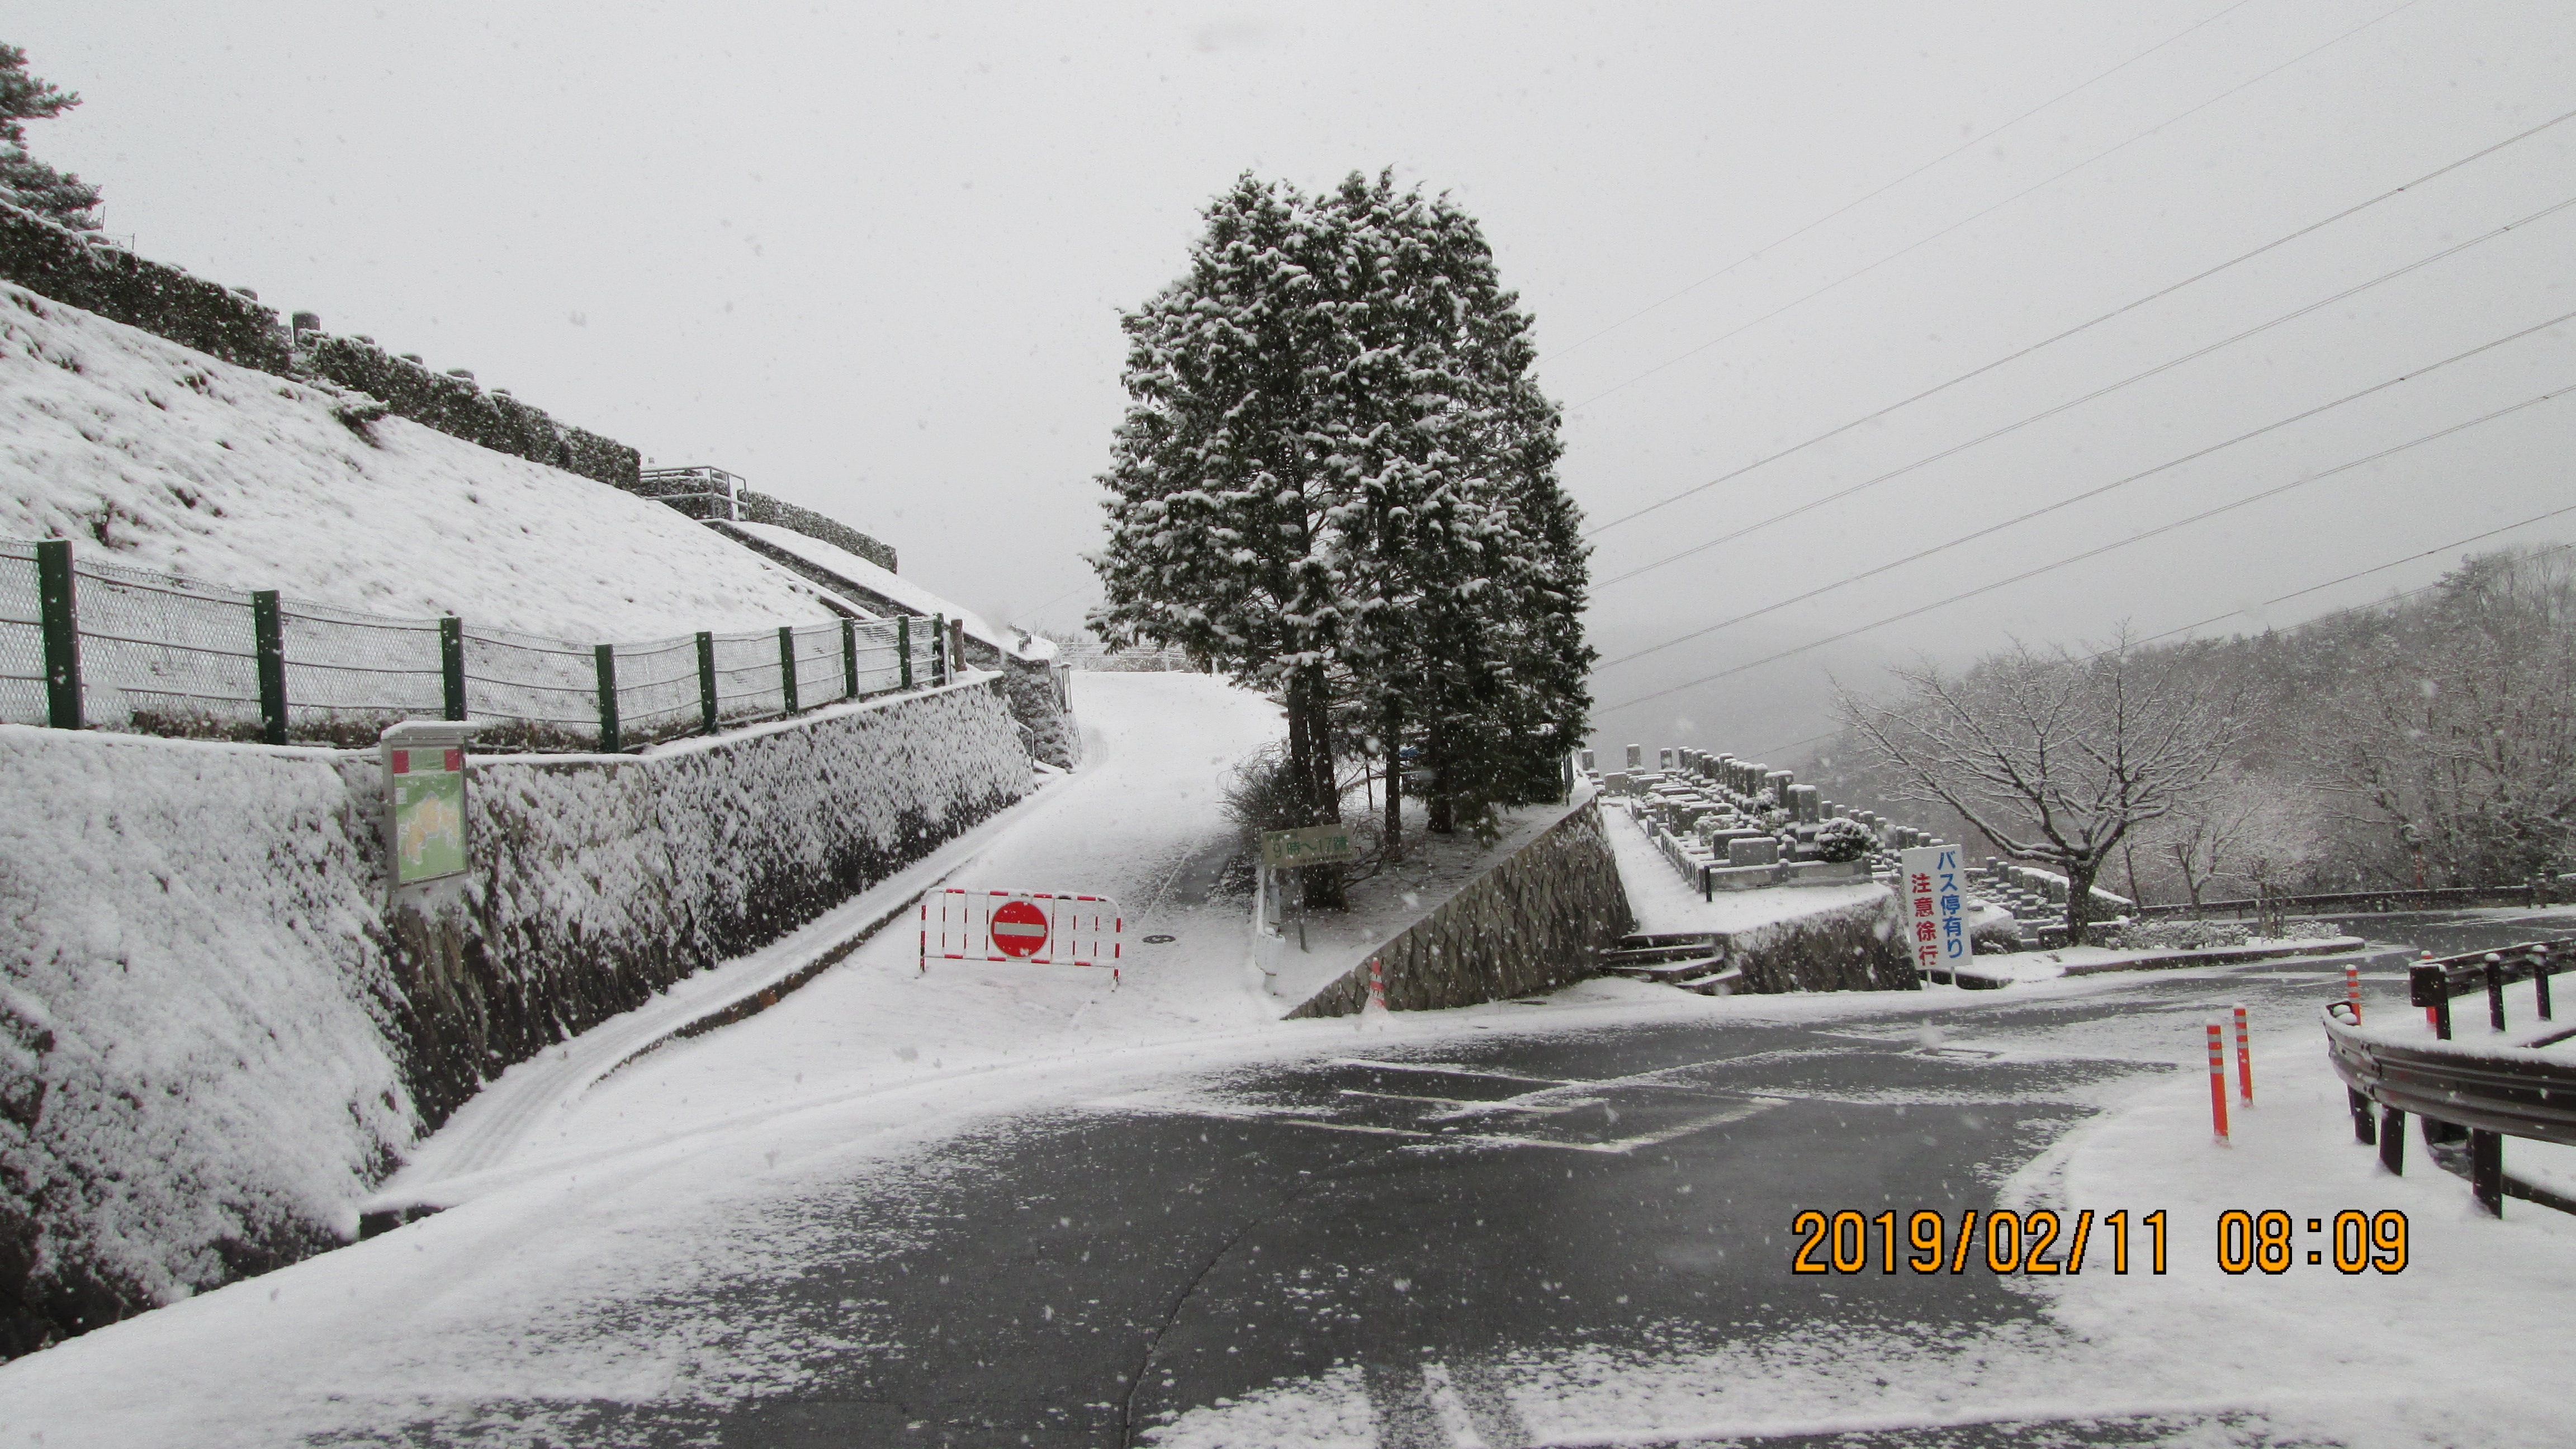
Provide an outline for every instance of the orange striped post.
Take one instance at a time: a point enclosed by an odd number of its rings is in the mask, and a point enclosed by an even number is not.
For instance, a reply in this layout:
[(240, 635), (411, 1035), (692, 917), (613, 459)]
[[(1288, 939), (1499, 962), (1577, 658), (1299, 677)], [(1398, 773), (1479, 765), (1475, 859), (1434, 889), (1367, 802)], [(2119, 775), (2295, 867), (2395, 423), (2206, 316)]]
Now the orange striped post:
[(2238, 1070), (2240, 1099), (2245, 1106), (2252, 1107), (2254, 1100), (2254, 1091), (2246, 1007), (2240, 1004), (2233, 1007), (2233, 1014)]
[(2225, 1076), (2223, 1029), (2219, 1023), (2213, 1022), (2206, 1025), (2214, 1141), (2221, 1146), (2229, 1143), (2229, 1133)]
[(2347, 999), (2354, 1026), (2361, 1025), (2362, 1003), (2358, 963), (2347, 963), (2344, 969), (2347, 988)]
[(1372, 957), (1370, 963), (1369, 1005), (1380, 1011), (1388, 1010), (1385, 996), (1382, 958)]

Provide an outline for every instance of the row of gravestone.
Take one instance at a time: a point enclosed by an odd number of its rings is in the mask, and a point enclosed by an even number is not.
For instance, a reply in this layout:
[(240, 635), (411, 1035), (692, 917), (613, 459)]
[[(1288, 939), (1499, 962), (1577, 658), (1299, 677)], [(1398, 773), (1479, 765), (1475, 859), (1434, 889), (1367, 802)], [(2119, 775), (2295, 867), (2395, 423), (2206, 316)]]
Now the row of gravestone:
[[(1601, 772), (1594, 751), (1582, 751), (1580, 764), (1610, 795), (1622, 799), (1668, 860), (1704, 894), (1778, 884), (1831, 884), (1867, 879), (1894, 886), (1901, 850), (1947, 843), (1925, 830), (1887, 820), (1877, 812), (1824, 800), (1816, 786), (1797, 784), (1794, 772), (1690, 747), (1663, 747), (1650, 770), (1640, 745), (1629, 745), (1624, 771)], [(2007, 910), (2021, 926), (2024, 938), (2041, 940), (2064, 929), (2068, 882), (2060, 876), (1996, 859), (1970, 871), (1981, 886), (1970, 898)], [(1840, 869), (1813, 856), (1814, 839), (1824, 820), (1851, 819), (1868, 830), (1873, 846), (1863, 860)], [(2128, 908), (2127, 900), (2096, 890), (2097, 900), (2115, 912)]]

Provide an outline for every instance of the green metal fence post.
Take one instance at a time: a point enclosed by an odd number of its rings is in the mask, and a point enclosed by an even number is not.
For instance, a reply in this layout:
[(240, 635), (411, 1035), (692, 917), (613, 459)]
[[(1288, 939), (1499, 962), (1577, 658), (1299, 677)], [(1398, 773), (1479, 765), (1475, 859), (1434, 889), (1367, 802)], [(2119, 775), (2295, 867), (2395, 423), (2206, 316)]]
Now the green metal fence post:
[(609, 644), (595, 645), (594, 654), (596, 670), (600, 738), (599, 749), (607, 753), (619, 752), (622, 747), (615, 665), (614, 646)]
[(69, 540), (47, 540), (36, 543), (41, 627), (48, 697), (48, 724), (55, 728), (78, 729), (84, 725), (72, 555)]
[(944, 685), (949, 682), (949, 664), (946, 646), (948, 632), (944, 615), (934, 615), (934, 625), (932, 643), (933, 680), (935, 684)]
[(897, 617), (897, 640), (900, 674), (900, 686), (907, 691), (914, 687), (914, 677), (911, 640), (908, 617)]
[(277, 590), (252, 592), (252, 611), (256, 673), (265, 742), (276, 746), (288, 743), (288, 726), (280, 596)]
[(778, 630), (781, 676), (781, 687), (784, 711), (790, 715), (799, 710), (797, 671), (792, 626), (780, 626)]
[(719, 705), (715, 661), (714, 637), (711, 632), (701, 631), (695, 635), (699, 676), (699, 687), (704, 733), (716, 733), (719, 723)]
[(857, 640), (855, 620), (844, 617), (842, 621), (842, 651), (845, 681), (845, 698), (856, 700), (860, 694), (857, 655)]
[(452, 722), (468, 719), (468, 709), (461, 619), (450, 614), (439, 620), (444, 717)]

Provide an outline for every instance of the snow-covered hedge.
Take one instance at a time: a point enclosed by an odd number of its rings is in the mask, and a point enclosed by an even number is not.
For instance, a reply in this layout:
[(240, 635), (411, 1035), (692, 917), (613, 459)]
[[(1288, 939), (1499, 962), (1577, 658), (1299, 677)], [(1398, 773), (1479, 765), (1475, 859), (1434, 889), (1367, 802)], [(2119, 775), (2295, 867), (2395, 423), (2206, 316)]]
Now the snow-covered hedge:
[(0, 202), (0, 276), (46, 296), (156, 334), (227, 361), (273, 373), (285, 372), (289, 356), (288, 335), (275, 312), (249, 295), (109, 245), (16, 206)]
[(636, 448), (554, 420), (545, 412), (505, 394), (487, 392), (468, 379), (440, 373), (355, 337), (323, 336), (310, 341), (299, 358), (309, 374), (363, 392), (386, 404), (393, 413), (493, 450), (542, 463), (632, 491), (640, 486), (641, 455)]
[(354, 1206), (411, 1140), (505, 1067), (644, 999), (679, 977), (776, 939), (1026, 793), (1030, 763), (996, 679), (984, 676), (939, 690), (872, 701), (630, 756), (476, 757), (469, 800), (476, 864), (443, 919), (387, 915), (375, 756), (0, 726), (0, 1067), (0, 1357), (301, 1257), (353, 1234)]

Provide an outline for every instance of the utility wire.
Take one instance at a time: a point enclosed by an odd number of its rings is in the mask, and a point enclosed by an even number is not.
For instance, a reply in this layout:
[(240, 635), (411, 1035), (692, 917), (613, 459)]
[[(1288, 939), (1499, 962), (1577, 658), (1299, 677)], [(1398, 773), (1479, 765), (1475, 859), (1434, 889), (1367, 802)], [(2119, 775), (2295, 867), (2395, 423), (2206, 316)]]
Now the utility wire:
[(1978, 135), (1889, 182), (1669, 294), (1539, 359), (1543, 363), (1560, 358), (1795, 240), (2059, 104), (2254, 2), (2238, 0), (2228, 7), (2004, 123)]
[[(2576, 513), (2576, 503), (2568, 503), (2565, 508), (2552, 508), (2546, 513), (2535, 513), (2522, 521), (2450, 541), (2417, 554), (2408, 554), (2402, 559), (2390, 559), (2383, 565), (2372, 565), (2359, 572), (2349, 572), (2342, 578), (2330, 578), (2324, 583), (2312, 583), (2306, 588), (2294, 588), (2278, 598), (2266, 598), (2260, 603), (2254, 603), (2254, 608), (2267, 608), (2298, 598), (2305, 598), (2319, 590), (2391, 570), (2399, 565), (2406, 565), (2473, 544), (2481, 544), (2499, 534), (2512, 534), (2513, 529), (2530, 529), (2533, 523), (2542, 523), (2565, 513)], [(2360, 614), (2363, 608), (2387, 608), (2393, 603), (2402, 603), (2442, 587), (2442, 580), (2438, 579), (2383, 598), (2369, 598), (2361, 603), (2349, 603), (2343, 608), (2331, 608), (2313, 619), (2300, 619), (2294, 629), (2309, 629), (2329, 619), (2342, 619), (2343, 614)], [(2228, 608), (2225, 614), (2212, 614), (2198, 624), (2186, 624), (2178, 629), (2168, 629), (2162, 634), (2150, 634), (2144, 639), (2130, 639), (2130, 651), (2153, 644), (2158, 639), (2171, 639), (2176, 634), (2188, 634), (2192, 631), (2244, 613), (2244, 608)], [(1769, 745), (1761, 750), (1754, 750), (1754, 755), (1771, 755), (1822, 743), (1839, 734), (1839, 730), (1826, 730), (1823, 735), (1808, 735), (1805, 740), (1792, 740), (1786, 745)], [(2576, 548), (2576, 544), (2552, 544), (2529, 555), (2539, 560)], [(2118, 650), (2099, 650), (2078, 663), (2088, 663)]]
[(1572, 405), (1569, 411), (1578, 411), (1614, 393), (1665, 370), (1909, 254), (2108, 157), (2363, 32), (2413, 6), (2421, 0), (2406, 0), (2396, 7), (2234, 87), (2051, 176), (1960, 221), (1920, 239), (1826, 285), (1732, 329), (1718, 337)]
[(1971, 543), (2018, 525), (2199, 460), (2236, 445), (2288, 427), (2576, 319), (2576, 311), (2570, 311), (2335, 399), (2083, 492), (2068, 495), (2031, 510), (1802, 593), (1607, 661), (1601, 668), (1616, 667)]
[[(2514, 523), (2463, 538), (2414, 554), (2251, 605), (2254, 609), (2263, 609), (2331, 587), (2503, 534), (2576, 510), (2576, 505), (2564, 506)], [(2440, 586), (2438, 581), (2379, 600), (2349, 606), (2302, 622), (2300, 628), (2363, 609), (2379, 607), (2412, 597)], [(2135, 641), (2131, 647), (2152, 643), (2219, 622), (2248, 610), (2240, 608)], [(2534, 558), (2576, 546), (2565, 542), (2539, 551)]]
[(2443, 249), (2374, 278), (2107, 385), (1935, 453), (1614, 576), (1595, 586), (1607, 589), (1875, 487), (2202, 358), (2484, 244), (2575, 205), (2574, 195), (2477, 236)]
[(2576, 392), (2576, 384), (2570, 384), (2351, 461), (2058, 560), (2045, 565), (1740, 665), (1629, 699), (1609, 708), (1621, 709), (1747, 671), (2061, 569), (2349, 471)]
[[(2286, 601), (2522, 528), (2576, 510), (2576, 505), (2569, 505), (2514, 523), (2457, 540), (2258, 603), (2251, 608), (2267, 608)], [(2438, 589), (2445, 580), (2439, 580), (2383, 598), (2350, 605), (2305, 620), (2293, 627), (2306, 628), (2364, 610), (2387, 607)], [(2247, 610), (2237, 609), (2130, 643), (2129, 648), (2137, 648), (2226, 619)], [(1773, 755), (1835, 738), (1840, 731), (1828, 731), (1793, 742), (1772, 746), (1754, 753), (1758, 755)], [(2529, 557), (2537, 559), (2576, 548), (2576, 543), (2560, 543), (2536, 551)], [(2115, 650), (2103, 650), (2087, 658), (2099, 658)]]
[(2232, 258), (2035, 343), (1785, 449), (1754, 460), (1717, 477), (1585, 530), (1586, 537), (1595, 536), (1865, 425), (2154, 302), (2260, 256), (2575, 118), (2576, 110), (2571, 110)]

